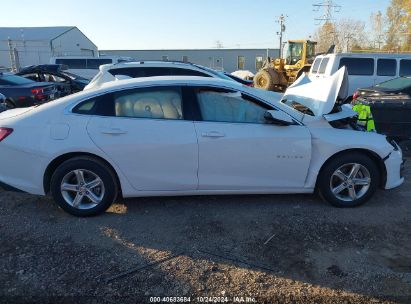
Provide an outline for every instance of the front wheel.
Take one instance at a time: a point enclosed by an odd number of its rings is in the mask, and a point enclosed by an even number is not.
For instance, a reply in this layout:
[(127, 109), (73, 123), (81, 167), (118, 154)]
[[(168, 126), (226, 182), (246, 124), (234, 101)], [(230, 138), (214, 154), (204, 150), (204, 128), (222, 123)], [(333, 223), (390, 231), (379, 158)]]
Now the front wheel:
[(321, 197), (326, 201), (337, 207), (355, 207), (360, 205), (369, 200), (377, 189), (380, 178), (379, 170), (375, 162), (366, 155), (359, 153), (352, 153), (348, 154), (344, 154), (332, 160), (322, 169), (318, 178), (317, 186)]
[(71, 214), (77, 216), (91, 216), (99, 214), (107, 210), (115, 200), (117, 198), (118, 188), (115, 175), (109, 167), (104, 163), (94, 158), (88, 157), (76, 157), (63, 162), (56, 170), (51, 179), (51, 192), (55, 201), (62, 209)]

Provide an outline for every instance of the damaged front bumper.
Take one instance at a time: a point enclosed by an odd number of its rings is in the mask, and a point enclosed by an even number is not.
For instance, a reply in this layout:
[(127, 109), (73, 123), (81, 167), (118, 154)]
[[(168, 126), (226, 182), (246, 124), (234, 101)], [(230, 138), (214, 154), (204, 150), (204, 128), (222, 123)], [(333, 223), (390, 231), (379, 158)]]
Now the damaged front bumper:
[(386, 180), (384, 188), (386, 190), (395, 188), (399, 186), (404, 182), (404, 178), (403, 174), (405, 166), (405, 161), (403, 160), (402, 153), (401, 149), (398, 147), (391, 152), (384, 160), (387, 175), (386, 176)]

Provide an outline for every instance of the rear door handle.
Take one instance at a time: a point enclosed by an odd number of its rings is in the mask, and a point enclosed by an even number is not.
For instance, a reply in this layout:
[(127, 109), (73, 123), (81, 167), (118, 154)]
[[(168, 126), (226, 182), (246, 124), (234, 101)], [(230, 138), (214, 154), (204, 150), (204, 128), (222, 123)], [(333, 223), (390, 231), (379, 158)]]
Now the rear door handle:
[(127, 132), (128, 131), (118, 128), (103, 128), (102, 130), (101, 128), (101, 133), (105, 134), (116, 135), (126, 134)]
[(217, 131), (211, 131), (209, 132), (204, 132), (202, 133), (202, 137), (210, 137), (214, 138), (225, 137), (225, 134)]

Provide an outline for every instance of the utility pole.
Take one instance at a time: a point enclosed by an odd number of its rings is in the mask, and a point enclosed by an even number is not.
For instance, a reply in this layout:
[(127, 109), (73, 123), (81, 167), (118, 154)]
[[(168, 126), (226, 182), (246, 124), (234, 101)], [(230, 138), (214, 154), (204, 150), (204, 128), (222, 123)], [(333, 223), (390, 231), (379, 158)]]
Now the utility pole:
[(316, 24), (318, 25), (322, 25), (320, 24), (334, 21), (333, 14), (333, 13), (337, 13), (341, 10), (341, 6), (335, 3), (335, 2), (331, 0), (327, 0), (320, 3), (314, 4), (313, 3), (314, 11), (318, 11), (323, 8), (324, 14), (319, 17), (315, 18)]
[(276, 22), (280, 24), (280, 31), (276, 33), (279, 37), (280, 53), (280, 58), (282, 58), (283, 48), (283, 33), (284, 33), (286, 29), (285, 24), (285, 20), (287, 16), (284, 16), (282, 13), (281, 16), (279, 16)]
[(9, 36), (8, 38), (8, 42), (9, 54), (11, 66), (11, 70), (14, 72), (17, 72), (17, 68), (16, 63), (14, 50), (12, 44), (12, 42)]
[(347, 47), (346, 45), (347, 49), (347, 52), (350, 52), (350, 41), (353, 37), (353, 35), (349, 34), (348, 34), (343, 37), (346, 39), (347, 39)]

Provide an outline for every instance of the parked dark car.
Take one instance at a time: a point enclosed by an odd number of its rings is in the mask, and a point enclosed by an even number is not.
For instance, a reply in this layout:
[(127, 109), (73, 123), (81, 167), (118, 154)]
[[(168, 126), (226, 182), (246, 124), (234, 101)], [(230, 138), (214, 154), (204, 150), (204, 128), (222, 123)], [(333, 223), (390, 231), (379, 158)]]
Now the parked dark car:
[(26, 67), (21, 70), (17, 75), (30, 79), (37, 82), (50, 82), (54, 83), (56, 87), (59, 92), (60, 97), (72, 94), (83, 90), (86, 85), (91, 81), (84, 78), (66, 71), (68, 66), (60, 64), (45, 64), (43, 65), (35, 65)]
[(17, 75), (9, 74), (0, 74), (0, 91), (6, 98), (5, 102), (8, 108), (27, 107), (35, 105), (44, 103), (52, 100), (58, 97), (58, 93), (54, 85), (54, 84), (46, 82), (36, 82), (26, 78)]
[(354, 103), (364, 104), (369, 106), (375, 126), (376, 131), (393, 138), (399, 141), (411, 139), (411, 77), (399, 77), (376, 85), (371, 87), (360, 89), (353, 95)]

